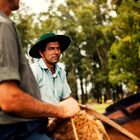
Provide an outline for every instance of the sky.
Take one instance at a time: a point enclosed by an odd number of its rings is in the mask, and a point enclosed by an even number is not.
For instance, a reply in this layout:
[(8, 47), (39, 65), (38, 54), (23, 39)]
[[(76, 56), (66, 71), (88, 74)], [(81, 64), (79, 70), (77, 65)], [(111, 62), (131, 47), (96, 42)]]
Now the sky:
[[(30, 7), (33, 12), (38, 13), (42, 11), (46, 11), (47, 8), (49, 4), (49, 0), (21, 0), (29, 7)], [(65, 0), (57, 0), (55, 1), (59, 4), (63, 2)]]

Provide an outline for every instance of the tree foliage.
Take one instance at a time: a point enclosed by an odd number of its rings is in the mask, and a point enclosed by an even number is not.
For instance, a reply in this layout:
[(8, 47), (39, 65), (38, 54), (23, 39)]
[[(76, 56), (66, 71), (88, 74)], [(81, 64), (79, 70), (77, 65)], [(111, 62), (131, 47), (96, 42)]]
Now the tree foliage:
[(114, 84), (120, 83), (120, 82), (126, 85), (129, 92), (134, 92), (139, 90), (140, 74), (140, 68), (139, 70), (140, 65), (139, 60), (140, 60), (139, 56), (140, 32), (140, 1), (136, 1), (136, 2), (132, 0), (126, 1), (124, 0), (119, 7), (117, 7), (118, 16), (112, 21), (112, 26), (114, 35), (116, 38), (116, 40), (111, 47), (110, 51), (109, 52), (109, 69), (110, 67), (109, 78), (110, 82)]

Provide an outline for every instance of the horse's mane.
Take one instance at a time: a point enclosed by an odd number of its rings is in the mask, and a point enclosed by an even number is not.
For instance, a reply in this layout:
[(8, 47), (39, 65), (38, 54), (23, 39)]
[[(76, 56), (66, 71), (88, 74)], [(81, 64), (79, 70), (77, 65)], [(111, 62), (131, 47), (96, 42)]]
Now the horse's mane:
[(138, 102), (140, 102), (140, 93), (136, 93), (136, 94), (128, 96), (129, 97), (124, 98), (117, 102), (113, 104), (106, 108), (106, 112), (104, 113), (108, 114), (112, 113), (116, 111), (124, 108), (129, 106)]

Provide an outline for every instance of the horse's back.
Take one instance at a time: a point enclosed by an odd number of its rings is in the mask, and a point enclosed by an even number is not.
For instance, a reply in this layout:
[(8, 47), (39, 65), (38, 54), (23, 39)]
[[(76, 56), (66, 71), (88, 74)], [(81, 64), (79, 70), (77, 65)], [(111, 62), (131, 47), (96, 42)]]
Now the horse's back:
[[(139, 129), (140, 123), (140, 119), (136, 119), (138, 120), (134, 120), (128, 123), (124, 124), (121, 125), (121, 126), (138, 137), (140, 138), (140, 127)], [(124, 135), (120, 132), (113, 128), (107, 128), (106, 130), (111, 140), (130, 140), (130, 138), (128, 138), (128, 137)]]

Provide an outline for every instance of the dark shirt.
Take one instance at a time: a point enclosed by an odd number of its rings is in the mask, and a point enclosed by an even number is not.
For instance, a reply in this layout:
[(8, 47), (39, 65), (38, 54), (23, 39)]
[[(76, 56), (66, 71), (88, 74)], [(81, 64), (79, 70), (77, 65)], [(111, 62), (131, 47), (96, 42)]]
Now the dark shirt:
[[(15, 25), (13, 23), (4, 13), (0, 12), (0, 83), (10, 80), (14, 80), (18, 83), (20, 88), (31, 95), (32, 96), (40, 100), (40, 94), (38, 84), (37, 84), (29, 65), (27, 60), (25, 56), (21, 47), (20, 42)], [(0, 111), (0, 124), (6, 124), (19, 122), (26, 121), (32, 120), (30, 119), (18, 118), (18, 117), (7, 114), (2, 111)]]

